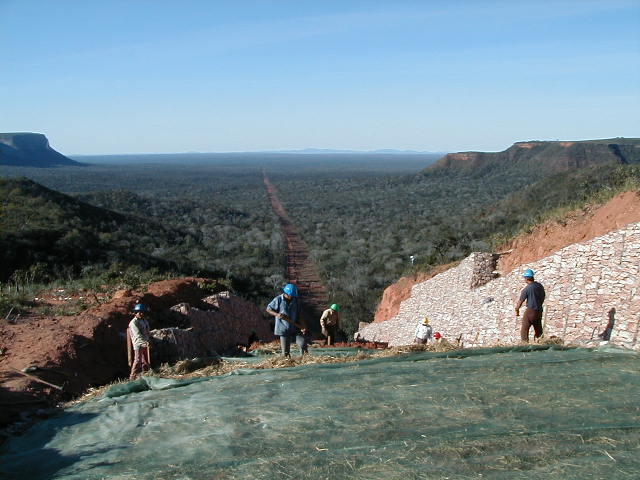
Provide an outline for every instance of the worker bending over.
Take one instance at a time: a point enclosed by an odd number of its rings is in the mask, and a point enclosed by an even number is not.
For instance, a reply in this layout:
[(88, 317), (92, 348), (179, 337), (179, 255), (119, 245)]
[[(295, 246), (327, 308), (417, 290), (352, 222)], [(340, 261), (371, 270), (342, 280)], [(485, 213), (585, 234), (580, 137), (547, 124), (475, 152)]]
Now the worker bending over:
[(415, 333), (414, 344), (424, 344), (431, 340), (432, 336), (432, 328), (429, 324), (429, 320), (426, 316), (423, 321), (417, 325)]
[(322, 330), (322, 335), (327, 338), (327, 346), (335, 344), (334, 343), (340, 327), (340, 316), (339, 312), (341, 308), (339, 304), (332, 304), (329, 308), (323, 311), (320, 321), (320, 323)]

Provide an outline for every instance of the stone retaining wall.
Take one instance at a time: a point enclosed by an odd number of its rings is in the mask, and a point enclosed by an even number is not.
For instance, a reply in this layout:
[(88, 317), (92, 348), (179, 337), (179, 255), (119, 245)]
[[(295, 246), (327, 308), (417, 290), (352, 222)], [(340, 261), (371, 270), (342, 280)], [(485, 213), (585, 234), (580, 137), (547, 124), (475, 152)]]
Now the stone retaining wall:
[(153, 345), (154, 357), (159, 363), (167, 362), (172, 363), (178, 360), (198, 357), (213, 356), (234, 351), (237, 344), (248, 344), (251, 337), (254, 340), (270, 341), (274, 339), (269, 323), (263, 317), (259, 309), (255, 304), (234, 296), (228, 292), (224, 292), (202, 299), (203, 303), (210, 305), (212, 309), (204, 310), (195, 308), (187, 303), (182, 303), (171, 308), (175, 312), (185, 316), (185, 323), (191, 326), (187, 329), (179, 328), (165, 328), (151, 331)]
[[(459, 340), (465, 347), (492, 345), (499, 342), (518, 342), (520, 319), (515, 316), (514, 306), (525, 283), (521, 272), (528, 267), (536, 271), (536, 279), (544, 285), (547, 293), (543, 322), (546, 337), (557, 336), (568, 342), (589, 344), (609, 337), (612, 342), (625, 347), (640, 350), (640, 223), (632, 223), (621, 229), (582, 243), (570, 245), (543, 259), (524, 265), (508, 274), (482, 284), (493, 267), (486, 254), (473, 253), (456, 267), (414, 286), (410, 298), (402, 302), (399, 313), (388, 321), (370, 324), (360, 330), (356, 335), (367, 341), (388, 342), (390, 346), (412, 344), (416, 324), (427, 315), (435, 331), (439, 331), (451, 341)], [(610, 332), (605, 330), (612, 325)]]

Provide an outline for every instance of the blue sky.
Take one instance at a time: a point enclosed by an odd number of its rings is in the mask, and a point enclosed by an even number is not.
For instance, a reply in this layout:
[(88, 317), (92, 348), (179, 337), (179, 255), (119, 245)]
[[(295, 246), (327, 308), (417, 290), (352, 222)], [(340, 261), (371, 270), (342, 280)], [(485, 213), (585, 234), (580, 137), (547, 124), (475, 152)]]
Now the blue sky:
[(640, 135), (640, 1), (599, 0), (551, 1), (382, 1), (278, 0), (264, 1), (129, 0), (0, 0), (0, 132), (31, 131), (47, 134), (53, 147), (66, 154), (83, 154), (253, 151), (308, 148), (371, 149), (388, 148), (436, 151), (499, 151), (521, 140), (570, 140)]

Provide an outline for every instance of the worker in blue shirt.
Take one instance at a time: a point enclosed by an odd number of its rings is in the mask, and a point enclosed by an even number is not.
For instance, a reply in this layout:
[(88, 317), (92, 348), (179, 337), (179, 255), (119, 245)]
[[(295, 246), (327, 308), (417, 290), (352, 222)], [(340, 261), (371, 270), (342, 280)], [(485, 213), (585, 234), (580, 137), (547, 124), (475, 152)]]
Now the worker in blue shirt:
[(274, 335), (279, 336), (280, 338), (282, 354), (286, 357), (290, 357), (290, 346), (294, 338), (300, 349), (301, 356), (308, 352), (306, 340), (306, 326), (300, 314), (301, 307), (296, 285), (289, 283), (283, 287), (283, 293), (274, 298), (268, 305), (266, 311), (275, 317)]

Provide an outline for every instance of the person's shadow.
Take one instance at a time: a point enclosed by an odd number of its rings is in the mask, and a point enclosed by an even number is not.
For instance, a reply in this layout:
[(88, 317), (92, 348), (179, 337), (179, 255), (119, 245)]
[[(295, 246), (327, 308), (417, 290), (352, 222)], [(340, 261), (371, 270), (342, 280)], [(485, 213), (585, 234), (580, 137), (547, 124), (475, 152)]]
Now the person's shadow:
[(616, 310), (615, 308), (611, 308), (608, 313), (608, 322), (606, 326), (604, 331), (597, 336), (603, 340), (608, 341), (610, 340), (612, 331), (615, 324), (615, 316)]

